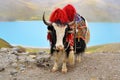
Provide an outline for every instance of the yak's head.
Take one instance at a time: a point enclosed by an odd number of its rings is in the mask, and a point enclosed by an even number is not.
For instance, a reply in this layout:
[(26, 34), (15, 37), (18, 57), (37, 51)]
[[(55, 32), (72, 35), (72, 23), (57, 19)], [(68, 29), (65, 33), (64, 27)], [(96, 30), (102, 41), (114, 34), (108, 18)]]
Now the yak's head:
[(60, 50), (64, 50), (68, 44), (68, 42), (66, 46), (66, 41), (67, 35), (73, 33), (73, 31), (69, 26), (73, 25), (74, 23), (74, 21), (67, 23), (63, 23), (58, 19), (54, 22), (47, 22), (45, 19), (45, 12), (43, 15), (43, 21), (47, 26), (47, 28), (49, 33), (51, 45), (52, 49), (53, 47), (54, 49), (59, 51)]

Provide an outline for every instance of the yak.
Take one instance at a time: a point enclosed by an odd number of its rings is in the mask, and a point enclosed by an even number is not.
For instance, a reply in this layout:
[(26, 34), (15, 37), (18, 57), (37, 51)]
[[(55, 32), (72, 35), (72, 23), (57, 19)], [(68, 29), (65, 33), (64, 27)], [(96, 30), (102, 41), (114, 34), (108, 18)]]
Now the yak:
[[(81, 56), (85, 51), (86, 47), (86, 43), (85, 38), (82, 37), (80, 33), (83, 32), (84, 32), (84, 30), (80, 30), (83, 29), (80, 25), (83, 23), (76, 23), (74, 18), (71, 22), (68, 18), (67, 13), (62, 9), (58, 8), (51, 14), (49, 22), (45, 20), (45, 11), (43, 15), (43, 21), (45, 25), (46, 23), (48, 31), (47, 39), (49, 40), (50, 44), (50, 53), (54, 58), (54, 64), (52, 69), (52, 73), (53, 72), (57, 71), (59, 66), (58, 67), (58, 63), (60, 59), (61, 56), (62, 58), (62, 70), (60, 70), (64, 73), (66, 73), (68, 71), (67, 67), (67, 63), (71, 64), (69, 65), (74, 65), (75, 63), (75, 57), (78, 62), (82, 61), (81, 60)], [(83, 22), (86, 24), (86, 20), (82, 17)], [(85, 26), (85, 31), (86, 31), (88, 31), (86, 27)], [(85, 32), (84, 35), (87, 33), (89, 32)], [(70, 27), (73, 26), (75, 27)], [(77, 27), (78, 26), (80, 27)]]

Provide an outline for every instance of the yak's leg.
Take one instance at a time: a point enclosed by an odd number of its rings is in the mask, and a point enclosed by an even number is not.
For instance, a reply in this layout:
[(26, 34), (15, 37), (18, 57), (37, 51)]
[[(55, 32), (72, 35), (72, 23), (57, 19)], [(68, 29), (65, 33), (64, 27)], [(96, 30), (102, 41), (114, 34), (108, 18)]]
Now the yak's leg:
[(67, 71), (67, 57), (65, 52), (63, 55), (63, 60), (62, 69), (62, 73), (66, 73)]
[(54, 72), (58, 70), (58, 53), (54, 53), (53, 57), (54, 55), (54, 65), (52, 69), (52, 72)]
[(62, 69), (62, 73), (66, 73), (67, 71), (67, 64), (66, 66), (67, 62), (67, 58), (66, 57), (63, 61)]
[(82, 60), (82, 54), (84, 53), (81, 53), (77, 54), (76, 58), (77, 62), (81, 62)]
[(70, 47), (71, 50), (68, 57), (69, 64), (72, 66), (75, 64), (75, 55), (73, 49), (73, 47)]

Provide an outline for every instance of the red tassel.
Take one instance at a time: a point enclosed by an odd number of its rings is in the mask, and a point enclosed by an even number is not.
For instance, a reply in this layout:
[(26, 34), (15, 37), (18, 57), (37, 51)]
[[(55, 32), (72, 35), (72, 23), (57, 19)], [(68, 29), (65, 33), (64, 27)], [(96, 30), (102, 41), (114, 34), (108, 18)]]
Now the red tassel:
[(70, 22), (73, 21), (74, 17), (76, 13), (76, 9), (74, 8), (75, 7), (70, 4), (69, 4), (67, 5), (62, 9), (65, 11)]
[(58, 8), (54, 11), (53, 11), (50, 17), (50, 21), (52, 22), (56, 22), (56, 21), (60, 20), (61, 24), (62, 22), (63, 24), (68, 22), (68, 19), (66, 14), (65, 11), (61, 10), (63, 9)]

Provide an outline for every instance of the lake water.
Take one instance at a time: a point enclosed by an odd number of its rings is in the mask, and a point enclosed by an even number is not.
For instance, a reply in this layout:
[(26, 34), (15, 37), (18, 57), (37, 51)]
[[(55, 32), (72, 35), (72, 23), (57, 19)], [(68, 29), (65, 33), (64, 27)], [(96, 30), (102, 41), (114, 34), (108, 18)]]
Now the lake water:
[[(35, 47), (49, 47), (49, 43), (46, 37), (47, 33), (47, 28), (42, 21), (28, 21), (22, 22), (22, 21), (20, 22), (0, 22), (0, 38), (4, 39), (5, 40), (11, 44), (18, 45), (30, 46)], [(120, 23), (88, 23), (91, 35), (91, 38), (89, 43), (88, 46), (91, 46), (104, 44), (120, 42)]]

